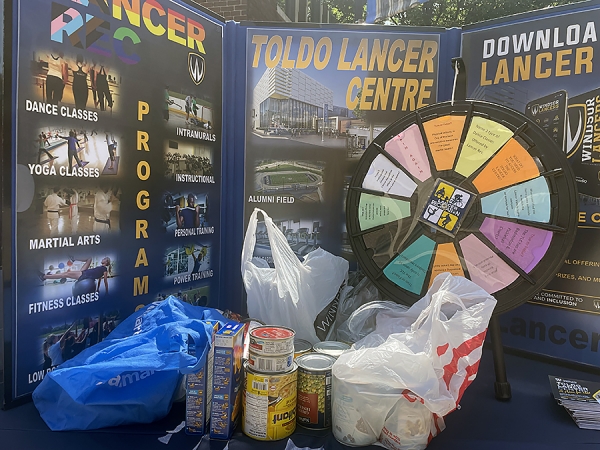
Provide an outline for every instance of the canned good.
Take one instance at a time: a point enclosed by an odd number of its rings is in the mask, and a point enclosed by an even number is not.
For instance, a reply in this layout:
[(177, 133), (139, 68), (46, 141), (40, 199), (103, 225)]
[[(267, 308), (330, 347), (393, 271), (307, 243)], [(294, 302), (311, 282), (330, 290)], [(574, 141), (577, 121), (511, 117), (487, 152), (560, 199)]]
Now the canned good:
[(244, 434), (254, 439), (265, 441), (272, 441), (287, 438), (295, 431), (296, 423), (297, 377), (297, 366), (294, 362), (291, 372), (276, 374), (262, 374), (251, 369), (247, 363), (245, 363), (246, 376), (243, 400), (243, 408), (242, 427)]
[(269, 326), (261, 326), (250, 331), (250, 352), (259, 355), (267, 356), (282, 355), (288, 355), (294, 353), (294, 340), (295, 332), (291, 329), (283, 327)]
[(331, 427), (331, 409), (332, 367), (336, 360), (335, 358), (328, 355), (316, 353), (311, 353), (299, 357), (296, 361), (298, 365), (298, 389), (297, 412), (297, 423), (304, 427), (314, 429), (325, 429)]
[(292, 369), (294, 360), (294, 354), (285, 355), (269, 356), (258, 355), (250, 351), (248, 361), (248, 366), (255, 371), (265, 373), (276, 373), (287, 372)]
[(345, 351), (351, 348), (349, 345), (343, 342), (335, 341), (323, 341), (314, 345), (313, 348), (315, 352), (324, 354), (335, 357), (336, 359)]
[(301, 339), (295, 339), (294, 342), (294, 357), (295, 359), (307, 353), (309, 353), (313, 350), (312, 345), (311, 343), (305, 340)]

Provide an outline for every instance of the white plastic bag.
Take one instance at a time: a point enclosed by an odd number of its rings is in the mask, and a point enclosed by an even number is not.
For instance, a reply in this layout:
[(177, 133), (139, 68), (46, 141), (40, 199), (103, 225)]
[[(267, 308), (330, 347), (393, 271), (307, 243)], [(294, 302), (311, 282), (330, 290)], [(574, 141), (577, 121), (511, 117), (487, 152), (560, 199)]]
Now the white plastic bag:
[[(442, 417), (454, 410), (466, 388), (476, 376), (488, 324), (496, 302), (494, 298), (471, 281), (445, 273), (436, 278), (427, 294), (406, 312), (387, 310), (377, 315), (375, 330), (339, 357), (333, 367), (333, 432), (338, 440), (343, 440), (345, 434), (345, 422), (348, 411), (360, 418), (371, 436), (380, 436), (387, 421), (401, 419), (390, 414), (400, 398), (407, 390), (423, 404), (430, 413)], [(401, 450), (424, 448), (422, 437), (411, 435), (411, 446), (398, 446)], [(434, 431), (430, 426), (427, 436)]]
[[(307, 340), (313, 344), (326, 339), (334, 322), (340, 294), (346, 284), (349, 264), (345, 259), (331, 254), (320, 248), (308, 253), (302, 263), (290, 247), (284, 235), (265, 212), (257, 208), (253, 212), (249, 222), (245, 237), (241, 261), (241, 270), (244, 284), (247, 294), (248, 315), (269, 324), (285, 326), (294, 329), (298, 338)], [(263, 214), (274, 263), (274, 268), (266, 267), (252, 258), (256, 241), (257, 216), (259, 212)]]

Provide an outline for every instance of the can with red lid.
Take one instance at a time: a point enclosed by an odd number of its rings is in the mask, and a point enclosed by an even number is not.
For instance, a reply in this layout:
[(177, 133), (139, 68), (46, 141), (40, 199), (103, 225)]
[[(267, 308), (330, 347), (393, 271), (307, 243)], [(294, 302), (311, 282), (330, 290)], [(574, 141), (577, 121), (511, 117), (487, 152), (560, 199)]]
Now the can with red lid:
[(262, 326), (250, 330), (250, 352), (256, 355), (264, 356), (287, 355), (294, 353), (294, 340), (295, 332), (291, 329), (285, 327), (271, 326)]

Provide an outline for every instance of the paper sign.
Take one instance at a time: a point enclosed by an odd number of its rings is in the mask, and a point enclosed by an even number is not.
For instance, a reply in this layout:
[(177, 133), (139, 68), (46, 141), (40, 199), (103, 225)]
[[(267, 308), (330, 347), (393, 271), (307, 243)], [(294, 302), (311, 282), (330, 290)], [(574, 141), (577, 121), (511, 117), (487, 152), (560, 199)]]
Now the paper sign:
[(430, 167), (420, 129), (415, 123), (394, 137), (385, 144), (385, 150), (393, 157), (417, 179), (421, 181), (424, 181), (431, 177)]
[(364, 188), (396, 195), (404, 197), (411, 197), (417, 186), (413, 180), (383, 155), (379, 154), (372, 162), (367, 173), (364, 178), (362, 186)]
[(497, 219), (486, 218), (479, 230), (494, 244), (493, 245), (512, 260), (523, 270), (528, 273), (539, 263), (546, 253), (550, 245), (553, 233), (549, 231), (518, 224)]
[(505, 288), (517, 279), (519, 275), (505, 262), (472, 233), (460, 241), (460, 245), (471, 280), (486, 291), (491, 294)]
[(522, 145), (512, 137), (505, 146), (499, 151), (485, 168), (480, 173), (473, 182), (480, 193), (485, 193), (529, 180), (538, 177), (540, 173), (538, 166), (533, 158)]
[(460, 262), (458, 254), (453, 243), (444, 243), (437, 246), (429, 284), (430, 287), (436, 276), (442, 273), (447, 272), (455, 276), (464, 276), (464, 272)]
[(435, 246), (435, 242), (426, 236), (421, 236), (392, 261), (383, 271), (385, 276), (391, 281), (400, 287), (415, 294), (420, 294), (422, 289), (433, 254)]
[(551, 206), (550, 201), (550, 194), (547, 182), (544, 177), (540, 177), (489, 195), (481, 199), (482, 213), (509, 218), (519, 219), (543, 223), (548, 223), (550, 219)]
[(467, 177), (477, 170), (497, 152), (512, 136), (513, 132), (504, 126), (494, 121), (480, 117), (473, 117), (468, 131), (455, 169), (457, 173)]
[(466, 116), (456, 116), (452, 115), (437, 118), (423, 123), (423, 127), (426, 135), (431, 153), (438, 171), (447, 170), (452, 170), (458, 150)]
[(410, 202), (363, 193), (360, 198), (359, 205), (359, 221), (360, 229), (364, 230), (405, 218), (410, 216)]

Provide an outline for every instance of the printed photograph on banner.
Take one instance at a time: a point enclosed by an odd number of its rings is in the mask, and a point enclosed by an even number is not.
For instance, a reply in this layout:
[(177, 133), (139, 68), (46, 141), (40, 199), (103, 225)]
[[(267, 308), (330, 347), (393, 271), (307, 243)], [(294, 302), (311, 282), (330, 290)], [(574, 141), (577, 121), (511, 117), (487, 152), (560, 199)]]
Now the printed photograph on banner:
[(36, 129), (28, 146), (21, 143), (18, 149), (18, 161), (28, 166), (31, 175), (54, 175), (63, 177), (96, 178), (101, 176), (118, 174), (121, 149), (119, 145), (122, 141), (121, 136), (116, 134), (111, 130), (107, 130), (86, 122), (78, 122), (76, 127), (64, 127), (48, 126)]
[(78, 316), (73, 314), (57, 319), (45, 321), (39, 327), (39, 334), (33, 335), (31, 342), (34, 346), (29, 350), (27, 381), (28, 385), (35, 385), (42, 381), (46, 374), (53, 370), (60, 364), (73, 358), (86, 349), (105, 339), (108, 335), (122, 320), (120, 311), (116, 309), (102, 312), (101, 314), (96, 313)]
[(53, 115), (91, 121), (96, 122), (103, 113), (112, 114), (118, 111), (120, 103), (121, 76), (112, 64), (100, 61), (101, 58), (87, 52), (79, 51), (72, 47), (65, 50), (64, 46), (57, 44), (50, 48), (40, 49), (33, 52), (30, 64), (33, 89), (33, 96), (26, 101), (26, 111), (46, 113), (50, 110)]
[(164, 277), (167, 284), (179, 285), (190, 282), (213, 277), (214, 273), (211, 264), (211, 259), (212, 253), (211, 248), (211, 244), (207, 242), (196, 241), (182, 246), (174, 246), (167, 248), (164, 254)]
[[(322, 227), (322, 222), (318, 219), (286, 217), (283, 213), (280, 218), (273, 217), (273, 222), (286, 238), (289, 245), (295, 254), (301, 259), (305, 255), (321, 246), (320, 228)], [(262, 259), (273, 266), (273, 259), (265, 222), (257, 222), (256, 237), (256, 243), (254, 253), (254, 257)]]
[(215, 184), (215, 177), (213, 171), (213, 152), (211, 144), (202, 141), (178, 140), (168, 140), (165, 142), (164, 155), (164, 159), (166, 166), (165, 178), (180, 182), (205, 183)]
[(325, 169), (326, 163), (322, 161), (268, 160), (258, 160), (255, 167), (255, 198), (248, 201), (259, 203), (268, 203), (291, 204), (296, 202), (317, 203), (323, 202), (323, 188), (325, 181)]
[(72, 322), (68, 323), (71, 318), (55, 323), (48, 323), (42, 327), (39, 337), (39, 353), (36, 358), (39, 362), (41, 370), (45, 373), (60, 364), (73, 358), (86, 349), (104, 340), (121, 321), (119, 310), (105, 312), (103, 315), (88, 316), (76, 319)]
[(176, 136), (186, 137), (203, 141), (212, 142), (216, 141), (216, 136), (214, 132), (214, 107), (209, 96), (197, 87), (192, 90), (188, 87), (177, 90), (165, 85), (164, 94), (163, 117), (168, 127), (175, 129)]
[(205, 307), (209, 305), (210, 301), (210, 285), (195, 284), (197, 285), (182, 287), (178, 289), (172, 288), (167, 289), (157, 294), (156, 300), (160, 301), (165, 299), (172, 295), (183, 301), (191, 304), (195, 306), (200, 306)]
[(41, 187), (33, 194), (29, 208), (17, 214), (17, 223), (20, 233), (31, 236), (29, 250), (63, 247), (72, 247), (86, 245), (94, 245), (100, 243), (100, 235), (108, 233), (120, 233), (120, 202), (121, 192), (120, 188), (112, 186), (96, 187), (83, 187), (75, 186), (71, 187), (60, 184)]
[[(49, 307), (53, 309), (81, 305), (98, 301), (107, 295), (117, 293), (118, 260), (112, 250), (105, 253), (98, 253), (97, 248), (88, 252), (78, 250), (71, 253), (65, 253), (60, 256), (50, 256), (39, 259), (39, 268), (36, 274), (43, 291), (38, 297), (52, 300), (30, 303), (28, 307), (30, 315), (45, 311)], [(54, 302), (54, 306), (47, 304)]]
[(168, 235), (176, 237), (191, 236), (214, 234), (215, 230), (214, 226), (211, 221), (211, 214), (209, 196), (206, 192), (202, 192), (197, 190), (172, 190), (164, 193), (162, 197), (163, 208), (162, 219), (162, 228)]

